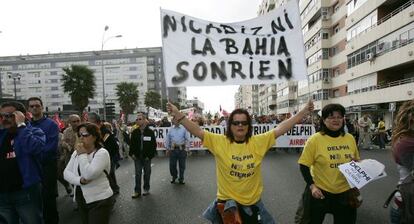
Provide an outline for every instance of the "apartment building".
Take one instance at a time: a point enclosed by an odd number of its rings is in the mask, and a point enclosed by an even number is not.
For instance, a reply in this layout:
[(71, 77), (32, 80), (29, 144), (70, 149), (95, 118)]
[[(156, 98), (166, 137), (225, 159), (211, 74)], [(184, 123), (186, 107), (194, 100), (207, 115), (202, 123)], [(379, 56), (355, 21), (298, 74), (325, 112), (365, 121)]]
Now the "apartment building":
[[(370, 113), (374, 120), (380, 116), (384, 116), (387, 126), (390, 126), (394, 110), (403, 102), (414, 98), (414, 0), (378, 0), (374, 1), (362, 0), (299, 0), (300, 11), (305, 45), (305, 52), (308, 69), (308, 80), (299, 80), (295, 83), (277, 85), (277, 107), (276, 112), (279, 114), (288, 113), (296, 110), (306, 102), (309, 96), (313, 98), (316, 110), (319, 110), (328, 103), (339, 103), (345, 106), (350, 116), (355, 118), (364, 113)], [(285, 2), (268, 0), (262, 3), (258, 12), (264, 13), (277, 7)]]
[(61, 78), (64, 73), (63, 68), (74, 64), (87, 66), (95, 72), (96, 82), (96, 96), (90, 102), (88, 106), (91, 111), (100, 111), (103, 107), (103, 94), (102, 69), (104, 69), (105, 93), (107, 103), (115, 103), (116, 113), (120, 112), (120, 109), (115, 92), (116, 85), (121, 82), (132, 82), (138, 84), (139, 97), (137, 111), (146, 111), (145, 98), (145, 93), (149, 91), (154, 91), (159, 93), (163, 99), (169, 99), (174, 102), (177, 102), (184, 106), (186, 103), (186, 88), (167, 88), (164, 79), (161, 47), (143, 48), (80, 52), (35, 55), (15, 56), (0, 57), (0, 68), (1, 92), (5, 95), (14, 95), (15, 91), (17, 99), (26, 99), (32, 96), (40, 97), (44, 101), (45, 107), (48, 111), (60, 111), (65, 108), (70, 108), (71, 102), (70, 97), (63, 91)]
[(242, 108), (247, 110), (251, 114), (259, 114), (259, 108), (258, 103), (259, 105), (258, 96), (258, 85), (241, 85), (235, 95), (235, 99), (236, 105), (235, 103), (235, 108)]

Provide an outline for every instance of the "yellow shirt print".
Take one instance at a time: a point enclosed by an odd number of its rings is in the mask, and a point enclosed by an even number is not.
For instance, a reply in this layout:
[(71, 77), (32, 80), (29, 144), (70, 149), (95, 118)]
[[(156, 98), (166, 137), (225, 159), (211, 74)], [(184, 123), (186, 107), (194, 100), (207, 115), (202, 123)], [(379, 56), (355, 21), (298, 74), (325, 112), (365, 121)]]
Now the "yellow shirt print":
[(239, 144), (234, 142), (230, 143), (226, 136), (205, 131), (203, 145), (209, 149), (215, 157), (216, 163), (217, 186), (218, 188), (217, 197), (221, 200), (227, 200), (232, 199), (243, 205), (250, 205), (254, 204), (260, 199), (263, 189), (263, 185), (261, 173), (261, 164), (265, 154), (275, 143), (274, 131), (272, 130), (259, 135), (255, 135), (250, 138), (248, 143)]

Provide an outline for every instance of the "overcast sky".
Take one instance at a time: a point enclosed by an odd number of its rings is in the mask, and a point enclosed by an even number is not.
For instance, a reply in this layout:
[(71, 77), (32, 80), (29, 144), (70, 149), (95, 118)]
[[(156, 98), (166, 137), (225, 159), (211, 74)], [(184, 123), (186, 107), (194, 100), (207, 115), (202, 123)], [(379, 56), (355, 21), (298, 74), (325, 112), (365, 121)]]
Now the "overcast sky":
[[(141, 47), (161, 47), (160, 8), (169, 9), (203, 19), (218, 22), (235, 22), (250, 19), (256, 17), (259, 6), (262, 0), (135, 0), (7, 0), (0, 0), (0, 56), (55, 53), (99, 50), (105, 25), (109, 26), (106, 36), (122, 34), (122, 38), (109, 40), (105, 45), (105, 49), (117, 49)], [(234, 107), (234, 94), (239, 86), (222, 86), (220, 87), (193, 87), (187, 88), (187, 94), (189, 98), (197, 97), (204, 103), (207, 110), (218, 111), (221, 104), (224, 109), (231, 111)]]

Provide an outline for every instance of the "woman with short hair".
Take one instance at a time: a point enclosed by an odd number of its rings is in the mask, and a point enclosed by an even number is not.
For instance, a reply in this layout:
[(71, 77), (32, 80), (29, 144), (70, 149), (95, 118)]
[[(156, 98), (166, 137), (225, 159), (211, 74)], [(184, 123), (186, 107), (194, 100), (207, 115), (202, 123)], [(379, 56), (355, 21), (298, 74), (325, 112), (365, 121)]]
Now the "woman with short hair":
[(310, 211), (310, 224), (322, 224), (326, 213), (332, 213), (334, 217), (334, 224), (351, 224), (356, 222), (357, 209), (347, 201), (352, 191), (346, 179), (337, 167), (341, 164), (360, 159), (355, 139), (352, 135), (344, 132), (344, 122), (345, 108), (339, 104), (328, 104), (322, 110), (322, 115), (320, 121), (320, 131), (312, 135), (307, 141), (298, 162), (300, 165), (300, 170), (304, 179), (307, 184), (307, 189), (311, 191), (310, 203), (308, 204)]

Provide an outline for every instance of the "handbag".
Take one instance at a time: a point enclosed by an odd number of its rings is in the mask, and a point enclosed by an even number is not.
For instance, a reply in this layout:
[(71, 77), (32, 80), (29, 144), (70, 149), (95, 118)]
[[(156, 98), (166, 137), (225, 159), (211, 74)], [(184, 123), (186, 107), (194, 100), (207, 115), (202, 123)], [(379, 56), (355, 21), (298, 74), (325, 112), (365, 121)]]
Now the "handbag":
[(349, 206), (353, 208), (359, 208), (361, 205), (363, 201), (362, 197), (358, 188), (350, 188), (346, 193), (346, 199)]

